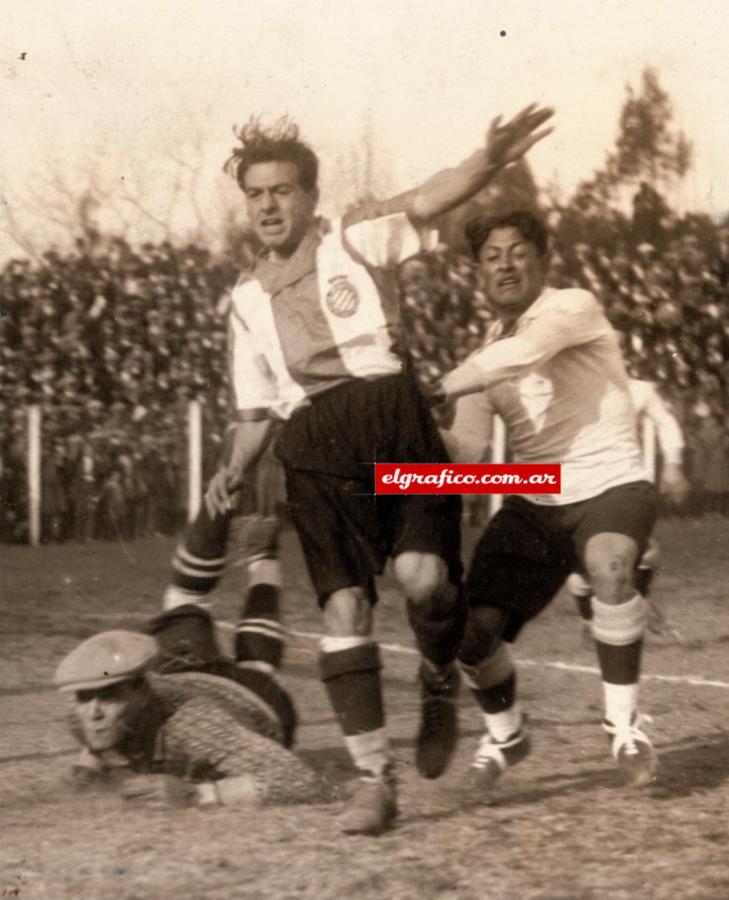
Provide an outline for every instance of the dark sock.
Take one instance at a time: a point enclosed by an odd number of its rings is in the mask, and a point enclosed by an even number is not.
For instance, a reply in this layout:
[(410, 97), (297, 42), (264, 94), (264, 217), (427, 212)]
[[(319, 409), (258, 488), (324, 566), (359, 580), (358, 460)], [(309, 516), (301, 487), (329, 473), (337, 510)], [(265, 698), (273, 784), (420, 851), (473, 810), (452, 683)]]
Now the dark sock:
[(277, 586), (265, 583), (254, 584), (249, 590), (243, 605), (241, 619), (236, 626), (235, 651), (237, 662), (263, 662), (275, 669), (280, 666), (285, 643), (285, 633), (280, 621), (279, 603), (280, 591)]
[(503, 712), (513, 706), (516, 700), (516, 673), (512, 672), (506, 679), (495, 685), (485, 688), (472, 688), (472, 692), (479, 706), (485, 713), (492, 714)]
[(591, 621), (593, 616), (591, 600), (591, 596), (576, 596), (574, 597), (577, 609), (581, 619), (586, 622)]
[(461, 592), (456, 592), (453, 585), (448, 585), (447, 591), (455, 595), (449, 604), (444, 598), (435, 598), (425, 607), (408, 599), (407, 604), (408, 618), (422, 656), (437, 667), (446, 666), (454, 660), (463, 635), (466, 616), (465, 605)]
[(376, 644), (370, 643), (344, 650), (320, 654), (321, 677), (343, 734), (350, 735), (377, 730), (384, 727), (384, 706), (381, 683), (379, 650)]

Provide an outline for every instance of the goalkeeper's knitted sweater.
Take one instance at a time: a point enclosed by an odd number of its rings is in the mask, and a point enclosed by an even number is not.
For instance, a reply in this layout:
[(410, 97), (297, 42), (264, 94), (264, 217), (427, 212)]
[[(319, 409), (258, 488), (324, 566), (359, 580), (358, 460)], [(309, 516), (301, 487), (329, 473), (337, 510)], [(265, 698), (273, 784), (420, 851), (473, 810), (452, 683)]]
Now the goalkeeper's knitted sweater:
[[(245, 775), (253, 777), (260, 802), (265, 805), (323, 802), (332, 799), (334, 788), (323, 780), (294, 754), (279, 744), (271, 733), (272, 726), (256, 703), (232, 688), (215, 696), (203, 681), (203, 690), (196, 690), (198, 678), (173, 675), (150, 675), (151, 695), (128, 738), (117, 750), (99, 753), (83, 750), (79, 765), (103, 778), (125, 770), (137, 773), (162, 773), (175, 775), (198, 782)], [(81, 737), (77, 726), (74, 733)]]

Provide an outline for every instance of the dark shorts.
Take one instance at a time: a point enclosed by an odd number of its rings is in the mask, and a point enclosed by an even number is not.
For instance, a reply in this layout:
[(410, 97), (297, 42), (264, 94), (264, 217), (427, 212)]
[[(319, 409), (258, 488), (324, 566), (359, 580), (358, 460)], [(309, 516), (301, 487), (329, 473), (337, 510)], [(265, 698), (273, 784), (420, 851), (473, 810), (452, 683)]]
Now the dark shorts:
[(584, 572), (583, 560), (585, 548), (590, 538), (598, 534), (609, 532), (626, 535), (637, 543), (639, 560), (647, 546), (655, 519), (656, 499), (654, 485), (641, 481), (618, 486), (588, 500), (561, 506), (540, 506), (517, 496), (510, 496), (488, 526), (475, 549), (466, 580), (466, 597), (469, 608), (486, 606), (500, 608), (508, 614), (503, 637), (512, 641), (523, 625), (547, 606), (572, 571)]
[(367, 381), (358, 379), (319, 396), (311, 406), (299, 411), (284, 425), (275, 448), (285, 467), (288, 508), (298, 531), (310, 576), (321, 602), (333, 591), (348, 587), (367, 587), (374, 602), (373, 577), (382, 572), (387, 559), (408, 551), (439, 555), (447, 564), (452, 582), (459, 582), (462, 572), (460, 553), (460, 497), (443, 495), (377, 496), (374, 491), (374, 462), (448, 462), (447, 454), (429, 410), (411, 375), (404, 374)]

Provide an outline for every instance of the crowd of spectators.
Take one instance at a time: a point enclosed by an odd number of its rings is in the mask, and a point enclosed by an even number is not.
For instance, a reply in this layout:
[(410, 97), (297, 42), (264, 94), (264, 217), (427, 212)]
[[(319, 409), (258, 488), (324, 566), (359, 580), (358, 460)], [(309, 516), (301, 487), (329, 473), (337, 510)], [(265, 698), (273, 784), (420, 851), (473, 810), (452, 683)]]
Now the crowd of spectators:
[[(214, 467), (228, 411), (225, 323), (237, 265), (198, 246), (174, 247), (170, 242), (133, 248), (120, 239), (97, 239), (66, 254), (50, 251), (39, 261), (11, 260), (0, 273), (0, 540), (27, 540), (26, 407), (38, 403), (43, 413), (43, 536), (48, 540), (127, 537), (176, 531), (185, 519), (187, 450), (184, 434), (187, 405), (194, 398), (204, 407), (205, 465)], [(555, 287), (584, 286), (598, 297), (619, 334), (632, 375), (654, 380), (681, 420), (688, 440), (687, 466), (695, 490), (688, 513), (729, 512), (729, 228), (717, 227), (705, 216), (675, 217), (645, 185), (635, 198), (632, 218), (602, 206), (589, 196), (547, 213), (555, 240), (550, 278)], [(477, 271), (469, 257), (440, 245), (431, 253), (408, 260), (400, 269), (404, 333), (418, 373), (425, 382), (434, 381), (479, 346), (491, 317)]]
[(73, 254), (46, 253), (40, 261), (11, 260), (0, 273), (0, 490), (0, 540), (27, 540), (27, 406), (37, 403), (42, 411), (42, 504), (44, 537), (51, 540), (123, 537), (176, 530), (183, 519), (186, 502), (186, 417), (189, 400), (196, 398), (203, 403), (208, 466), (215, 459), (228, 408), (225, 325), (229, 289), (236, 277), (236, 267), (229, 261), (214, 258), (203, 248), (165, 243), (132, 249), (125, 241), (82, 243)]

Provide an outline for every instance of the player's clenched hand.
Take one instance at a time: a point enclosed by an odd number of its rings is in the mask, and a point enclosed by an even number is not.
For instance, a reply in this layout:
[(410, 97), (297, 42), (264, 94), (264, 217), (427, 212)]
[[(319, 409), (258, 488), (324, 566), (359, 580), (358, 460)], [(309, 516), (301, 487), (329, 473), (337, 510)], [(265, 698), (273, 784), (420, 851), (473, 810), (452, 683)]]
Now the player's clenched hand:
[(134, 776), (126, 779), (122, 787), (122, 796), (130, 802), (151, 807), (168, 807), (172, 806), (181, 807), (192, 805), (198, 802), (198, 792), (197, 785), (187, 782), (176, 776), (163, 774), (153, 774)]
[(689, 492), (689, 485), (679, 465), (671, 463), (666, 463), (661, 474), (660, 493), (674, 504), (679, 505), (685, 501)]
[(422, 383), (421, 390), (425, 397), (428, 404), (431, 408), (445, 403), (447, 398), (445, 390), (441, 381), (430, 383)]
[(230, 465), (220, 469), (212, 478), (206, 491), (204, 499), (207, 511), (211, 518), (217, 514), (223, 514), (235, 506), (234, 494), (241, 486), (243, 479), (239, 466)]
[(504, 166), (521, 158), (533, 145), (551, 132), (552, 127), (539, 129), (555, 112), (550, 108), (543, 108), (531, 103), (506, 124), (501, 124), (501, 115), (493, 120), (487, 135), (486, 149), (490, 163), (495, 166)]
[(218, 514), (223, 514), (231, 508), (232, 504), (232, 498), (228, 488), (228, 479), (226, 469), (221, 469), (213, 476), (208, 485), (204, 498), (205, 505), (209, 516), (212, 518)]

